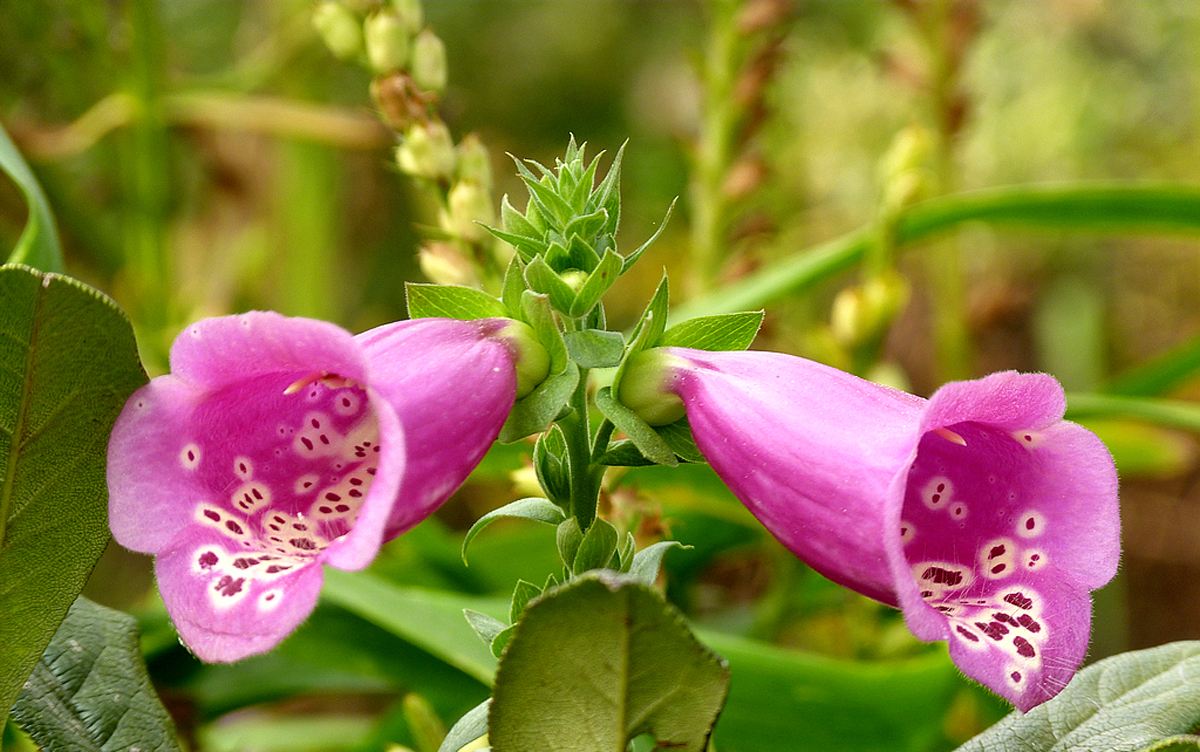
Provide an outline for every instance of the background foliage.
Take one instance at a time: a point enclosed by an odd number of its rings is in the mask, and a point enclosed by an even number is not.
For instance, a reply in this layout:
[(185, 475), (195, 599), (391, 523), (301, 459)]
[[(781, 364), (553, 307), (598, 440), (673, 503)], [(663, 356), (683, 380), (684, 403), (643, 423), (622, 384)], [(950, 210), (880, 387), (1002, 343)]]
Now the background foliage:
[[(1122, 576), (1099, 595), (1091, 659), (1196, 636), (1200, 622), (1200, 515), (1195, 484), (1200, 308), (1198, 174), (1200, 149), (1200, 6), (1188, 0), (1000, 2), (509, 0), (430, 1), (425, 20), (447, 44), (451, 79), (440, 108), (455, 137), (477, 131), (491, 153), (498, 193), (522, 194), (503, 151), (551, 162), (571, 134), (613, 154), (625, 138), (623, 244), (635, 248), (679, 195), (675, 219), (609, 299), (609, 319), (631, 325), (666, 266), (678, 315), (770, 306), (757, 346), (802, 354), (927, 393), (943, 380), (1005, 368), (1051, 371), (1074, 393), (1073, 413), (1105, 438), (1121, 465), (1125, 555)], [(424, 189), (395, 173), (391, 133), (372, 110), (367, 72), (332, 58), (312, 29), (309, 2), (128, 1), (113, 3), (54, 1), (0, 5), (0, 120), (30, 164), (57, 218), (68, 272), (111, 295), (132, 319), (147, 371), (161, 374), (174, 332), (195, 317), (255, 308), (328, 318), (356, 330), (404, 316), (403, 282), (422, 279), (415, 260), (422, 229), (437, 224), (437, 207)], [(232, 666), (201, 666), (179, 645), (153, 591), (148, 562), (110, 546), (84, 592), (98, 602), (137, 614), (149, 671), (187, 744), (200, 749), (370, 750), (397, 743), (432, 752), (449, 724), (485, 698), (496, 661), (460, 617), (463, 607), (500, 616), (516, 579), (541, 582), (556, 563), (552, 528), (500, 520), (472, 543), (470, 568), (461, 565), (460, 543), (472, 521), (509, 500), (527, 495), (529, 445), (500, 446), (438, 516), (391, 544), (366, 577), (331, 575), (319, 612), (276, 652)], [(721, 752), (795, 748), (939, 750), (962, 744), (1008, 709), (957, 675), (941, 647), (916, 643), (895, 613), (827, 582), (782, 551), (704, 467), (630, 469), (604, 494), (605, 513), (648, 545), (668, 533), (694, 547), (665, 557), (667, 594), (730, 665), (735, 680), (714, 741)], [(879, 232), (891, 233), (912, 297), (878, 342), (849, 339), (830, 312)], [(883, 158), (911, 125), (925, 140), (912, 195), (904, 194)], [(26, 222), (26, 185), (0, 181), (0, 248), (16, 247)], [(1119, 191), (1079, 181), (1118, 181)]]

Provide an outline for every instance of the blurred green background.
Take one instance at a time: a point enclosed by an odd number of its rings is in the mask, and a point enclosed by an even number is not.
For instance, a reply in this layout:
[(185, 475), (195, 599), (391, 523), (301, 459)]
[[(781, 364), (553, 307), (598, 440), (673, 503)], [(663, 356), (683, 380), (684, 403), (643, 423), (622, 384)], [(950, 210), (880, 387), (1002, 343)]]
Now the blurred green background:
[[(1190, 0), (1046, 0), (1042, 2), (815, 0), (430, 0), (425, 20), (447, 44), (451, 81), (439, 108), (456, 139), (476, 131), (491, 152), (498, 194), (523, 195), (504, 152), (551, 163), (571, 135), (612, 153), (628, 138), (623, 180), (625, 248), (637, 247), (678, 195), (679, 209), (663, 236), (607, 302), (610, 322), (632, 323), (665, 266), (677, 300), (719, 294), (724, 285), (879, 218), (881, 159), (902, 129), (920, 127), (932, 143), (922, 193), (927, 196), (998, 185), (1088, 180), (1197, 182), (1200, 175), (1200, 4)], [(70, 273), (112, 294), (134, 320), (148, 369), (161, 373), (173, 333), (196, 317), (257, 308), (328, 318), (356, 331), (404, 316), (403, 283), (422, 278), (415, 259), (424, 227), (437, 223), (427, 194), (394, 167), (394, 135), (372, 109), (369, 72), (331, 57), (312, 28), (309, 2), (7, 0), (0, 7), (0, 119), (34, 168), (57, 215)], [(457, 557), (463, 529), (481, 514), (519, 495), (530, 446), (500, 447), (438, 516), (390, 545), (373, 571), (412, 624), (391, 624), (334, 581), (318, 614), (277, 652), (230, 667), (201, 667), (179, 645), (154, 596), (147, 561), (110, 549), (88, 588), (88, 596), (141, 615), (149, 666), (184, 734), (200, 749), (380, 749), (392, 742), (422, 748), (421, 723), (447, 724), (487, 695), (466, 647), (425, 644), (410, 631), (431, 613), (454, 615), (462, 599), (499, 599), (519, 576), (540, 583), (555, 564), (552, 532), (521, 525), (498, 525), (479, 538), (469, 569)], [(667, 532), (695, 548), (668, 558), (667, 591), (719, 652), (744, 658), (715, 746), (720, 751), (790, 749), (795, 738), (828, 749), (947, 749), (996, 720), (1006, 709), (957, 676), (939, 648), (917, 644), (895, 613), (822, 580), (775, 544), (704, 468), (629, 470), (605, 494), (610, 516), (651, 541)], [(1200, 330), (1200, 249), (1195, 239), (1005, 231), (967, 225), (898, 259), (913, 295), (869, 365), (870, 373), (926, 394), (947, 378), (1010, 368), (1051, 371), (1072, 391), (1093, 391), (1194, 338)], [(1123, 475), (1124, 565), (1119, 579), (1099, 595), (1092, 658), (1200, 634), (1200, 512), (1195, 439), (1183, 433), (1112, 420), (1094, 425), (1118, 455)], [(758, 345), (849, 366), (855, 362), (828, 329), (832, 300), (857, 277), (848, 274), (772, 303)], [(15, 242), (26, 217), (20, 192), (0, 181), (0, 244)], [(965, 348), (938, 341), (947, 305)], [(1172, 387), (1177, 398), (1200, 397), (1200, 381), (1184, 378)]]

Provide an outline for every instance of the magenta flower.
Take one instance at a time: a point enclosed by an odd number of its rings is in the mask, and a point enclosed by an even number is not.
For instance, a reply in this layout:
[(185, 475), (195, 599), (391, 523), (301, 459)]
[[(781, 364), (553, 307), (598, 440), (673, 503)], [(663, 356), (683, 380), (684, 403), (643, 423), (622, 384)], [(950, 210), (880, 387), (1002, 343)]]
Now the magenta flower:
[(421, 319), (387, 325), (355, 336), (329, 323), (260, 312), (203, 320), (179, 335), (171, 351), (172, 374), (156, 378), (132, 396), (117, 421), (108, 448), (109, 521), (115, 538), (127, 548), (154, 555), (159, 590), (184, 642), (204, 661), (232, 661), (270, 649), (307, 617), (315, 605), (322, 580), (322, 564), (353, 570), (370, 564), (381, 544), (431, 514), (462, 482), (495, 440), (517, 392), (513, 332), (524, 325), (502, 320), (464, 321)]
[(947, 384), (927, 401), (800, 358), (768, 352), (709, 352), (666, 347), (637, 355), (620, 387), (620, 398), (654, 424), (670, 422), (686, 413), (699, 448), (731, 490), (786, 547), (828, 578), (902, 610), (908, 626), (921, 640), (946, 640), (958, 668), (1026, 710), (1050, 698), (1065, 686), (1084, 658), (1090, 632), (1090, 591), (1107, 583), (1115, 574), (1119, 556), (1117, 478), (1110, 454), (1094, 434), (1063, 419), (1065, 400), (1059, 383), (1045, 374), (996, 373), (983, 379)]

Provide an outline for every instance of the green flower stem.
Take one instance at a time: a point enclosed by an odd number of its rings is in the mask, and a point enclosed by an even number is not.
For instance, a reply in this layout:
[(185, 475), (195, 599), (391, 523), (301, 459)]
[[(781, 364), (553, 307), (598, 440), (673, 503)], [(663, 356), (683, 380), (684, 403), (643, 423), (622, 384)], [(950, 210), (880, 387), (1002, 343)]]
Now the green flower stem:
[(1093, 418), (1130, 418), (1161, 426), (1186, 430), (1200, 434), (1200, 405), (1184, 401), (1141, 398), (1085, 393), (1068, 395), (1067, 417), (1072, 419)]
[[(1086, 183), (1045, 186), (1011, 186), (953, 194), (919, 203), (906, 212), (897, 227), (897, 248), (927, 240), (973, 220), (986, 223), (996, 228), (1121, 233), (1134, 232), (1200, 234), (1200, 187), (1168, 184)], [(693, 300), (675, 310), (671, 320), (676, 322), (700, 316), (754, 309), (785, 296), (803, 291), (848, 269), (863, 259), (872, 238), (872, 228), (863, 228), (765, 267), (740, 281)]]
[(598, 487), (592, 482), (592, 451), (590, 441), (589, 407), (587, 393), (588, 370), (580, 367), (580, 380), (570, 403), (574, 411), (573, 415), (561, 423), (566, 441), (570, 467), (571, 509), (581, 531), (586, 531), (596, 517), (598, 494)]

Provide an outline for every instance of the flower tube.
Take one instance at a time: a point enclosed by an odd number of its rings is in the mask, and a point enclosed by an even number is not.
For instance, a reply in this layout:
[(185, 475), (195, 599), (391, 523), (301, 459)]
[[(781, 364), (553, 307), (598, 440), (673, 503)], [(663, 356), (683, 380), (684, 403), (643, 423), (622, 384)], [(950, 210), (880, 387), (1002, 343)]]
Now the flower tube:
[(271, 649), (312, 612), (322, 583), (322, 564), (353, 570), (369, 565), (382, 543), (430, 515), (461, 484), (495, 439), (518, 393), (518, 370), (528, 380), (539, 349), (523, 324), (503, 320), (461, 321), (422, 319), (389, 324), (356, 337), (330, 323), (264, 312), (202, 320), (181, 333), (171, 349), (171, 374), (156, 378), (131, 396), (113, 429), (108, 452), (109, 517), (114, 538), (127, 548), (154, 555), (159, 590), (184, 643), (203, 661), (232, 661)]
[(925, 400), (798, 357), (766, 352), (707, 352), (682, 348), (657, 348), (634, 356), (620, 385), (619, 398), (654, 425), (672, 422), (686, 414), (699, 449), (731, 490), (786, 547), (828, 578), (902, 610), (908, 627), (922, 640), (948, 640), (952, 658), (962, 671), (1026, 710), (1057, 694), (1083, 661), (1089, 637), (1091, 608), (1089, 592), (1106, 584), (1116, 573), (1119, 556), (1119, 516), (1116, 472), (1110, 455), (1097, 436), (1064, 418), (1065, 400), (1060, 384), (1047, 374), (996, 373), (979, 380), (949, 383)]

